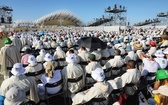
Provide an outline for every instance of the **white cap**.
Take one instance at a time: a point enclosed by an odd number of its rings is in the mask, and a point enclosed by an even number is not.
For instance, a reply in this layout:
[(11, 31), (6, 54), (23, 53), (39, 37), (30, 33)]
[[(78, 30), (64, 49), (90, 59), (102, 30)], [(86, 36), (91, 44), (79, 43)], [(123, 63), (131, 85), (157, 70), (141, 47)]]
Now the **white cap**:
[(162, 51), (163, 50), (157, 50), (155, 54), (156, 57), (164, 57), (164, 55)]
[(5, 96), (4, 105), (19, 105), (23, 102), (24, 102), (26, 98), (25, 91), (20, 89), (19, 87), (13, 86), (15, 87), (12, 87), (6, 92)]
[(77, 61), (77, 55), (75, 54), (69, 54), (66, 58), (66, 62), (71, 63), (76, 63)]
[(104, 81), (105, 77), (103, 69), (99, 68), (96, 68), (96, 69), (92, 71), (91, 75), (94, 80), (99, 81)]
[(45, 55), (46, 53), (47, 52), (43, 49), (41, 49), (39, 53), (41, 55)]
[(12, 70), (11, 71), (12, 74), (16, 76), (18, 76), (24, 73), (25, 71), (25, 70), (21, 63), (15, 63), (13, 66)]
[(33, 55), (29, 55), (27, 63), (28, 62), (30, 64), (35, 64), (37, 62), (35, 56)]
[(52, 61), (53, 59), (52, 55), (48, 53), (47, 53), (44, 58), (45, 61)]

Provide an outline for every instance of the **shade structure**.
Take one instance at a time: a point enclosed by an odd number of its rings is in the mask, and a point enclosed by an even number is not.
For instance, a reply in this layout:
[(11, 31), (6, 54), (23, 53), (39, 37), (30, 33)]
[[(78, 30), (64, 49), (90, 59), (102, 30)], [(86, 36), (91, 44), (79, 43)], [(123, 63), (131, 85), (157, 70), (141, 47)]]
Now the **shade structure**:
[(85, 37), (78, 40), (79, 47), (85, 47), (90, 49), (90, 51), (92, 51), (96, 49), (105, 49), (107, 46), (107, 44), (98, 38), (94, 37)]

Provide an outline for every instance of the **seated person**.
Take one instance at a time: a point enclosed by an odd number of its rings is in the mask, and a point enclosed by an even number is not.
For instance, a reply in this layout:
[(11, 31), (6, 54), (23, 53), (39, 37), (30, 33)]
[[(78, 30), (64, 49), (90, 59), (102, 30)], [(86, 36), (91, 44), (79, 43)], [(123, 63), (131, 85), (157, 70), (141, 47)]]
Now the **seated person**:
[(154, 57), (150, 55), (151, 56), (148, 56), (143, 53), (141, 53), (140, 56), (143, 62), (144, 66), (143, 65), (143, 70), (141, 72), (141, 77), (142, 75), (145, 79), (146, 78), (147, 81), (152, 82), (155, 78), (155, 76), (148, 76), (149, 73), (156, 73), (156, 72), (159, 68), (158, 64), (154, 59)]
[(87, 90), (82, 92), (77, 93), (76, 95), (72, 95), (72, 101), (73, 101), (72, 105), (83, 104), (89, 102), (91, 99), (96, 98), (103, 98), (108, 99), (108, 97), (110, 93), (109, 83), (104, 80), (105, 78), (104, 72), (103, 69), (99, 68), (95, 68), (97, 69), (93, 70), (91, 74), (92, 78), (96, 80), (97, 81), (94, 85), (94, 86)]
[[(66, 57), (66, 55), (64, 51), (62, 50), (60, 46), (59, 45), (56, 49), (55, 53), (54, 51), (54, 57), (53, 55), (54, 59), (62, 59)], [(58, 61), (58, 65), (61, 66), (65, 66), (66, 64), (66, 62), (64, 61)]]
[(36, 105), (35, 102), (31, 101), (33, 103), (30, 103), (30, 101), (26, 101), (26, 96), (25, 91), (16, 86), (13, 86), (15, 87), (11, 87), (6, 93), (5, 96), (4, 105), (27, 105), (29, 103), (29, 105)]
[(168, 87), (166, 86), (160, 86), (157, 90), (153, 90), (152, 92), (154, 95), (158, 95), (158, 99), (160, 100), (159, 103), (154, 101), (151, 97), (150, 101), (149, 99), (147, 104), (145, 103), (141, 103), (138, 105), (167, 105), (168, 103), (167, 99), (168, 101)]
[(53, 61), (53, 56), (51, 54), (47, 53), (44, 58), (44, 60), (47, 62), (43, 63), (43, 67), (46, 68), (46, 66), (49, 62), (53, 62), (55, 68), (56, 66), (57, 68), (58, 64), (56, 61)]
[[(26, 69), (25, 72), (26, 73), (32, 72), (41, 71), (43, 69), (43, 65), (41, 63), (37, 63), (35, 56), (31, 55), (28, 57), (28, 64), (29, 62), (28, 66), (24, 69)], [(39, 75), (37, 76), (36, 77), (37, 80), (41, 78), (41, 75)]]
[(122, 82), (122, 87), (126, 86), (126, 85), (131, 83), (136, 84), (139, 82), (141, 75), (140, 71), (135, 67), (136, 65), (134, 60), (129, 60), (127, 63), (127, 67), (126, 65), (127, 69), (126, 73), (125, 73), (121, 76)]
[[(66, 63), (67, 61), (68, 65), (64, 67), (62, 71), (61, 71), (64, 83), (64, 91), (66, 91), (67, 95), (70, 95), (71, 93), (75, 93), (82, 89), (84, 87), (85, 83), (85, 73), (81, 66), (82, 65), (77, 64), (78, 60), (76, 54), (69, 54), (66, 58)], [(73, 83), (72, 82), (68, 82), (68, 79), (73, 79), (81, 77), (82, 75), (82, 79), (80, 81)]]
[(45, 60), (44, 59), (46, 52), (44, 49), (41, 49), (38, 56), (36, 58), (37, 62), (44, 62)]
[[(44, 73), (41, 78), (42, 84), (38, 84), (39, 94), (40, 98), (42, 99), (45, 94), (45, 84), (48, 83), (54, 83), (60, 81), (62, 79), (60, 70), (55, 70), (54, 68), (54, 64), (51, 62), (49, 62), (46, 67), (45, 71), (45, 75)], [(61, 90), (62, 86), (61, 85), (56, 87), (51, 88), (47, 88), (47, 93), (51, 94), (55, 94)]]
[[(121, 51), (118, 49), (117, 49), (113, 52), (115, 53), (114, 58), (109, 60), (103, 67), (103, 69), (107, 69), (113, 67), (120, 67), (124, 65), (124, 61), (122, 57), (121, 56)], [(112, 75), (118, 75), (120, 72), (120, 70), (112, 70)]]
[(31, 50), (29, 48), (27, 49), (26, 50), (24, 54), (21, 59), (21, 63), (24, 65), (28, 65), (28, 58), (31, 54)]
[(155, 60), (158, 64), (159, 65), (159, 69), (165, 69), (166, 68), (168, 63), (167, 64), (167, 59), (164, 58), (164, 54), (163, 54), (162, 50), (157, 50), (155, 54), (156, 57)]
[(20, 88), (26, 92), (29, 92), (30, 96), (30, 100), (35, 101), (37, 103), (39, 102), (39, 98), (37, 94), (38, 94), (37, 91), (38, 91), (37, 88), (36, 83), (34, 79), (30, 77), (26, 77), (23, 73), (25, 72), (25, 70), (22, 65), (21, 63), (15, 63), (11, 71), (11, 73), (14, 75), (12, 76), (11, 77), (7, 79), (2, 82), (0, 92), (1, 90), (1, 95), (5, 96), (6, 93), (11, 87), (16, 86)]
[[(152, 89), (156, 90), (161, 86), (166, 86), (168, 89), (168, 71), (164, 69), (160, 70), (159, 69), (156, 73), (156, 80), (154, 86), (154, 88)], [(155, 102), (159, 104), (160, 103), (160, 99), (158, 94), (154, 95), (154, 98)]]
[[(97, 68), (102, 68), (99, 62), (96, 61), (96, 56), (94, 54), (90, 54), (88, 57), (89, 64), (88, 62), (88, 64), (85, 68), (87, 74), (91, 74), (91, 72)], [(88, 77), (87, 76), (86, 81), (87, 83), (91, 83), (95, 82), (92, 78)]]

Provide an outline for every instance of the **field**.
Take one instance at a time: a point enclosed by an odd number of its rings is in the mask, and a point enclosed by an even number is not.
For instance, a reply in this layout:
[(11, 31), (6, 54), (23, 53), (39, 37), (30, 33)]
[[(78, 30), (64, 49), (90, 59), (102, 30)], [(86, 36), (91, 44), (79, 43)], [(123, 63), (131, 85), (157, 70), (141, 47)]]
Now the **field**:
[[(3, 39), (0, 39), (0, 48), (4, 46), (3, 41)], [(3, 76), (1, 74), (0, 76), (0, 84), (1, 84), (3, 80)]]

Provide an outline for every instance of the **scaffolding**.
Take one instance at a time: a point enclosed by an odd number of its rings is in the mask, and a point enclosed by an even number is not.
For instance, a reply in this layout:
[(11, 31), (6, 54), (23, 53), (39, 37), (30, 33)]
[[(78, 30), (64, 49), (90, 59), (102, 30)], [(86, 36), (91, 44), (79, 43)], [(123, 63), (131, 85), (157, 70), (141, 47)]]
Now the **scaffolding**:
[(119, 5), (117, 4), (116, 3), (112, 9), (111, 6), (108, 6), (106, 10), (105, 8), (105, 13), (108, 13), (109, 14), (109, 18), (112, 20), (109, 22), (110, 26), (118, 25), (123, 26), (129, 25), (129, 23), (127, 19), (127, 11), (125, 7), (126, 6)]
[(5, 6), (0, 6), (0, 19), (1, 17), (0, 22), (2, 24), (11, 24), (12, 22), (12, 15), (13, 17), (12, 13), (13, 9), (11, 7)]
[(168, 12), (160, 12), (162, 13), (158, 13), (157, 16), (159, 18), (161, 26), (162, 25), (168, 25)]

